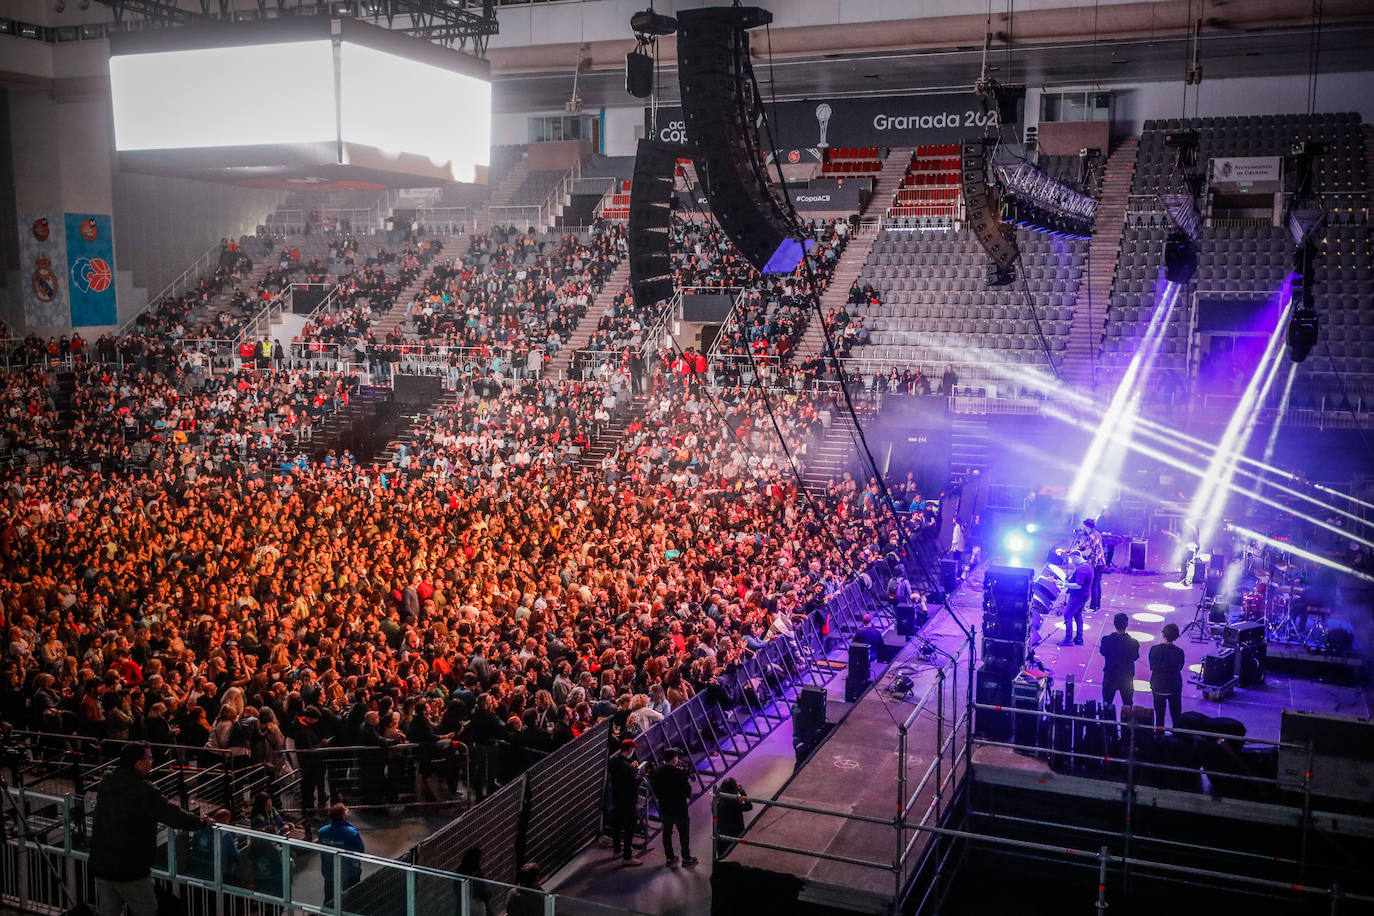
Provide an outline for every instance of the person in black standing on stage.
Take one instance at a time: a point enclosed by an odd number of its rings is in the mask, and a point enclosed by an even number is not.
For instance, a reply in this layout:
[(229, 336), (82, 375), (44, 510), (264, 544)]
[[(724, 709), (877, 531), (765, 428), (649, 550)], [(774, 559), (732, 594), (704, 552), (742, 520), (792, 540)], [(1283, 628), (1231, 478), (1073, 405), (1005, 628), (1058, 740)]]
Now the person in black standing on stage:
[(1093, 578), (1092, 568), (1087, 564), (1081, 552), (1076, 550), (1070, 554), (1071, 571), (1067, 579), (1066, 586), (1069, 594), (1064, 612), (1065, 622), (1065, 637), (1059, 645), (1084, 645), (1083, 628), (1083, 611), (1088, 599)]
[[(736, 841), (725, 837), (741, 837), (745, 830), (744, 813), (752, 810), (752, 804), (742, 786), (732, 777), (727, 777), (720, 785), (720, 794), (715, 803), (715, 814), (719, 836), (717, 840), (717, 858), (722, 858), (736, 845)], [(738, 796), (738, 798), (728, 798), (724, 796)]]
[(621, 742), (619, 751), (610, 759), (609, 776), (611, 803), (611, 829), (614, 855), (621, 856), (624, 866), (639, 866), (644, 864), (633, 857), (634, 834), (636, 830), (640, 775), (640, 768), (634, 759), (635, 742), (631, 739), (626, 739)]
[(1162, 629), (1163, 643), (1151, 647), (1148, 657), (1151, 673), (1150, 684), (1155, 712), (1155, 724), (1157, 729), (1163, 729), (1166, 706), (1170, 715), (1170, 724), (1177, 728), (1177, 718), (1181, 715), (1182, 671), (1186, 663), (1186, 658), (1182, 649), (1174, 644), (1181, 632), (1175, 623), (1166, 623)]
[(664, 763), (654, 768), (649, 780), (655, 794), (663, 833), (664, 848), (668, 867), (677, 864), (678, 859), (674, 852), (673, 833), (676, 828), (682, 853), (682, 864), (687, 867), (695, 866), (699, 861), (690, 853), (690, 836), (689, 805), (692, 789), (691, 778), (683, 762), (681, 749), (669, 748), (664, 753)]
[(1125, 632), (1130, 618), (1124, 613), (1117, 613), (1113, 620), (1115, 632), (1108, 634), (1102, 639), (1099, 651), (1105, 660), (1103, 678), (1103, 702), (1110, 707), (1114, 702), (1116, 693), (1121, 693), (1123, 708), (1133, 704), (1134, 690), (1134, 664), (1139, 655), (1139, 642)]

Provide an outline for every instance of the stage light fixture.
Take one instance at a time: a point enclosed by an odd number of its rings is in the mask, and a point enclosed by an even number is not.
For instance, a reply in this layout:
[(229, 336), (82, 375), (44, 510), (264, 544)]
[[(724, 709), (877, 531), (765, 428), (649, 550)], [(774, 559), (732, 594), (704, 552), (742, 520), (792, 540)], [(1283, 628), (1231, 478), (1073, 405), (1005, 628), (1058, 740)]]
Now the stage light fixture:
[(1021, 162), (996, 167), (1002, 191), (1002, 217), (1004, 222), (1009, 222), (1020, 227), (1065, 238), (1090, 239), (1097, 206), (1096, 200), (1067, 186), (1028, 163)]
[(1184, 285), (1191, 281), (1196, 273), (1198, 264), (1196, 243), (1184, 231), (1176, 229), (1167, 237), (1163, 251), (1164, 271), (1166, 281), (1179, 285)]
[(1032, 522), (1025, 525), (1025, 531), (1029, 534), (1034, 534), (1039, 530), (1039, 526), (1036, 523)]
[(1028, 538), (1020, 531), (1011, 531), (1003, 537), (1003, 545), (1010, 554), (1017, 555), (1023, 554), (1028, 549), (1030, 542)]
[(1319, 339), (1319, 329), (1318, 316), (1314, 309), (1303, 307), (1294, 310), (1289, 320), (1286, 334), (1289, 359), (1294, 363), (1301, 363), (1309, 356)]

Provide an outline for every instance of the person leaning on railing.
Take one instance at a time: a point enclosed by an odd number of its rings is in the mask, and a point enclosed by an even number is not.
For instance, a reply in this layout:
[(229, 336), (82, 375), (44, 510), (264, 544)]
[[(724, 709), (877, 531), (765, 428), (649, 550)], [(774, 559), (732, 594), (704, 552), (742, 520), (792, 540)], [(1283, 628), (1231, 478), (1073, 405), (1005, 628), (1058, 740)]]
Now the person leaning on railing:
[(121, 916), (126, 905), (132, 916), (156, 916), (159, 908), (150, 871), (157, 853), (159, 823), (188, 831), (212, 826), (211, 819), (190, 813), (164, 798), (147, 778), (153, 764), (152, 749), (145, 743), (130, 743), (122, 749), (116, 769), (102, 780), (97, 790), (96, 805), (90, 841), (89, 871), (95, 879), (99, 916)]

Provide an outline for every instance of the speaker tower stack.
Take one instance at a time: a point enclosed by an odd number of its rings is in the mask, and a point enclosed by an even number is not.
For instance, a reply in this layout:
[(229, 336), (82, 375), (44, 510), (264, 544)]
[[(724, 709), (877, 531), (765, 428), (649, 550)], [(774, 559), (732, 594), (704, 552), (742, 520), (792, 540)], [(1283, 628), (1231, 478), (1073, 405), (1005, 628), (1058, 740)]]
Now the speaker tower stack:
[[(1013, 706), (1013, 683), (1024, 665), (1029, 651), (1031, 634), (1031, 592), (1033, 571), (1027, 568), (995, 566), (987, 568), (984, 577), (983, 634), (981, 645), (981, 660), (976, 683), (977, 703), (1007, 707)], [(1003, 739), (1011, 733), (1010, 713), (979, 709), (976, 720), (979, 733), (988, 738)]]
[(1015, 267), (1019, 254), (1014, 228), (1001, 220), (1001, 202), (995, 188), (988, 186), (986, 147), (982, 137), (963, 141), (961, 145), (961, 182), (968, 222), (980, 244), (990, 259), (989, 285), (1003, 285), (1015, 279)]
[(677, 18), (679, 28), (677, 49), (681, 97), (689, 149), (712, 211), (727, 236), (744, 257), (760, 272), (791, 272), (800, 260), (801, 246), (794, 237), (796, 231), (788, 207), (767, 179), (766, 158), (757, 126), (766, 114), (753, 82), (748, 29), (772, 22), (772, 13), (756, 7), (713, 7), (681, 11)]
[(647, 310), (657, 302), (673, 295), (673, 283), (669, 236), (678, 149), (675, 145), (642, 138), (638, 143), (633, 175), (627, 232), (630, 279), (637, 309)]

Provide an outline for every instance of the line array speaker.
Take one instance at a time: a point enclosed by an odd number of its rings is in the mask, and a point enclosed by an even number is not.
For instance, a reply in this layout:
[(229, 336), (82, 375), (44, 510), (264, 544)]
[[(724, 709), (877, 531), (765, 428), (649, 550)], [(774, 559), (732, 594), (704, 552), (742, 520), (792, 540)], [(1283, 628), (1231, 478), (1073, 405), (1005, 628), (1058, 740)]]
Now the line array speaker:
[(981, 137), (964, 141), (961, 145), (962, 188), (969, 224), (993, 265), (1002, 275), (1013, 272), (1019, 254), (1014, 228), (1000, 220), (1001, 202), (995, 189), (988, 186), (986, 171), (987, 162), (985, 145)]
[(673, 295), (672, 263), (669, 247), (669, 234), (678, 148), (674, 145), (642, 138), (638, 143), (633, 175), (627, 233), (630, 278), (637, 308), (643, 310)]
[(715, 7), (682, 11), (678, 17), (679, 32), (677, 46), (680, 88), (688, 145), (712, 212), (733, 244), (754, 267), (763, 272), (790, 273), (801, 259), (790, 210), (767, 179), (765, 156), (757, 132), (765, 112), (753, 84), (748, 29), (772, 22), (772, 13), (756, 7)]

